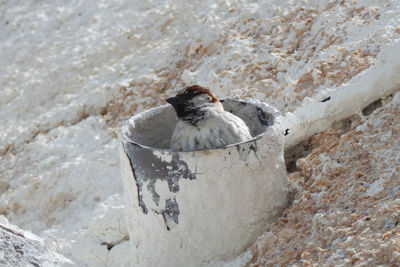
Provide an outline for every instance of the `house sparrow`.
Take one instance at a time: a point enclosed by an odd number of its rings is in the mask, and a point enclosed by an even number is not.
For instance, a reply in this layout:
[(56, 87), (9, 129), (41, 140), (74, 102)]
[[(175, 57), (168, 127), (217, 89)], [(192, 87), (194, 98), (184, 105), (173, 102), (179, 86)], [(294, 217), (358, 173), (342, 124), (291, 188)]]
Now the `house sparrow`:
[(231, 113), (224, 110), (221, 103), (209, 90), (198, 85), (191, 85), (183, 88), (176, 96), (168, 98), (166, 101), (173, 106), (178, 116), (178, 120), (171, 139), (170, 145), (170, 149), (174, 151), (189, 151), (222, 147), (232, 144), (248, 140), (252, 138), (249, 129), (244, 121)]

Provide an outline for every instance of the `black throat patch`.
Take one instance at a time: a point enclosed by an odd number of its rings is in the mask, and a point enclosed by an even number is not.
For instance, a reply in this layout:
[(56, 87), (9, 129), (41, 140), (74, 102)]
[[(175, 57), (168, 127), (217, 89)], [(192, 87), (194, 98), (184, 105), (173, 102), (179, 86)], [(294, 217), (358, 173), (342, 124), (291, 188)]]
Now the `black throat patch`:
[(199, 121), (204, 119), (207, 111), (205, 110), (207, 109), (203, 108), (198, 107), (196, 108), (189, 108), (191, 109), (185, 108), (181, 114), (178, 114), (178, 117), (184, 121), (190, 124), (195, 126)]

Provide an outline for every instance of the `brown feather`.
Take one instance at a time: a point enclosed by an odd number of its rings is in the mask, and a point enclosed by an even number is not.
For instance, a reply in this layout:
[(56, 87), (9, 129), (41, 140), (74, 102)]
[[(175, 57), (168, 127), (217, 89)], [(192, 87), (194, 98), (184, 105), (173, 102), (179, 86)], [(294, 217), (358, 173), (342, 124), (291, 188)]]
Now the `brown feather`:
[(211, 103), (212, 102), (215, 103), (220, 101), (211, 93), (209, 89), (202, 87), (198, 85), (192, 85), (188, 87), (187, 90), (189, 90), (197, 92), (197, 94), (208, 94), (212, 99)]

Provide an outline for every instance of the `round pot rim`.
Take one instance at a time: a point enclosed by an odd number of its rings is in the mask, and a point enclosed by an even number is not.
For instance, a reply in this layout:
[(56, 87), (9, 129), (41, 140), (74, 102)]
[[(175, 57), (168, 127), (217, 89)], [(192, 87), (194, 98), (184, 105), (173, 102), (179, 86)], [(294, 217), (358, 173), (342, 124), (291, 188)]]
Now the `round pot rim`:
[[(273, 117), (273, 123), (267, 126), (263, 132), (255, 136), (248, 140), (241, 142), (232, 144), (222, 147), (218, 147), (210, 149), (203, 149), (187, 151), (173, 151), (167, 148), (160, 148), (148, 146), (139, 143), (133, 140), (127, 136), (126, 131), (127, 126), (131, 120), (135, 120), (135, 118), (141, 116), (146, 113), (152, 112), (154, 110), (162, 108), (166, 108), (171, 105), (166, 104), (148, 109), (133, 116), (123, 123), (123, 125), (120, 131), (123, 139), (126, 143), (129, 143), (141, 148), (147, 149), (160, 152), (187, 154), (200, 151), (201, 152), (208, 152), (216, 150), (224, 150), (228, 148), (253, 142), (261, 138), (265, 135), (269, 128), (276, 126), (279, 123), (277, 119), (279, 112), (273, 107), (264, 102), (259, 101), (250, 99), (225, 98), (220, 100), (222, 102), (226, 100), (240, 101), (245, 102), (251, 104), (256, 104), (254, 103), (260, 104), (271, 109), (270, 113)], [(266, 112), (265, 110), (262, 111)]]

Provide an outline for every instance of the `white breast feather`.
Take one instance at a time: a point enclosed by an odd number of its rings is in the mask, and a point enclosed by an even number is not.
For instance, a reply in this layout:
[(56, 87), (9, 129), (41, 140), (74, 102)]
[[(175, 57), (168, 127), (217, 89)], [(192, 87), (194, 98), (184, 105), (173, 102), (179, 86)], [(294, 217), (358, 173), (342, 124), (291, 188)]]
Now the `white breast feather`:
[(245, 122), (236, 116), (228, 112), (219, 110), (211, 110), (206, 118), (200, 121), (194, 126), (182, 120), (178, 120), (178, 121), (172, 136), (170, 145), (170, 149), (176, 151), (180, 150), (187, 151), (203, 149), (208, 149), (225, 146), (231, 144), (242, 142), (251, 139), (251, 134)]

